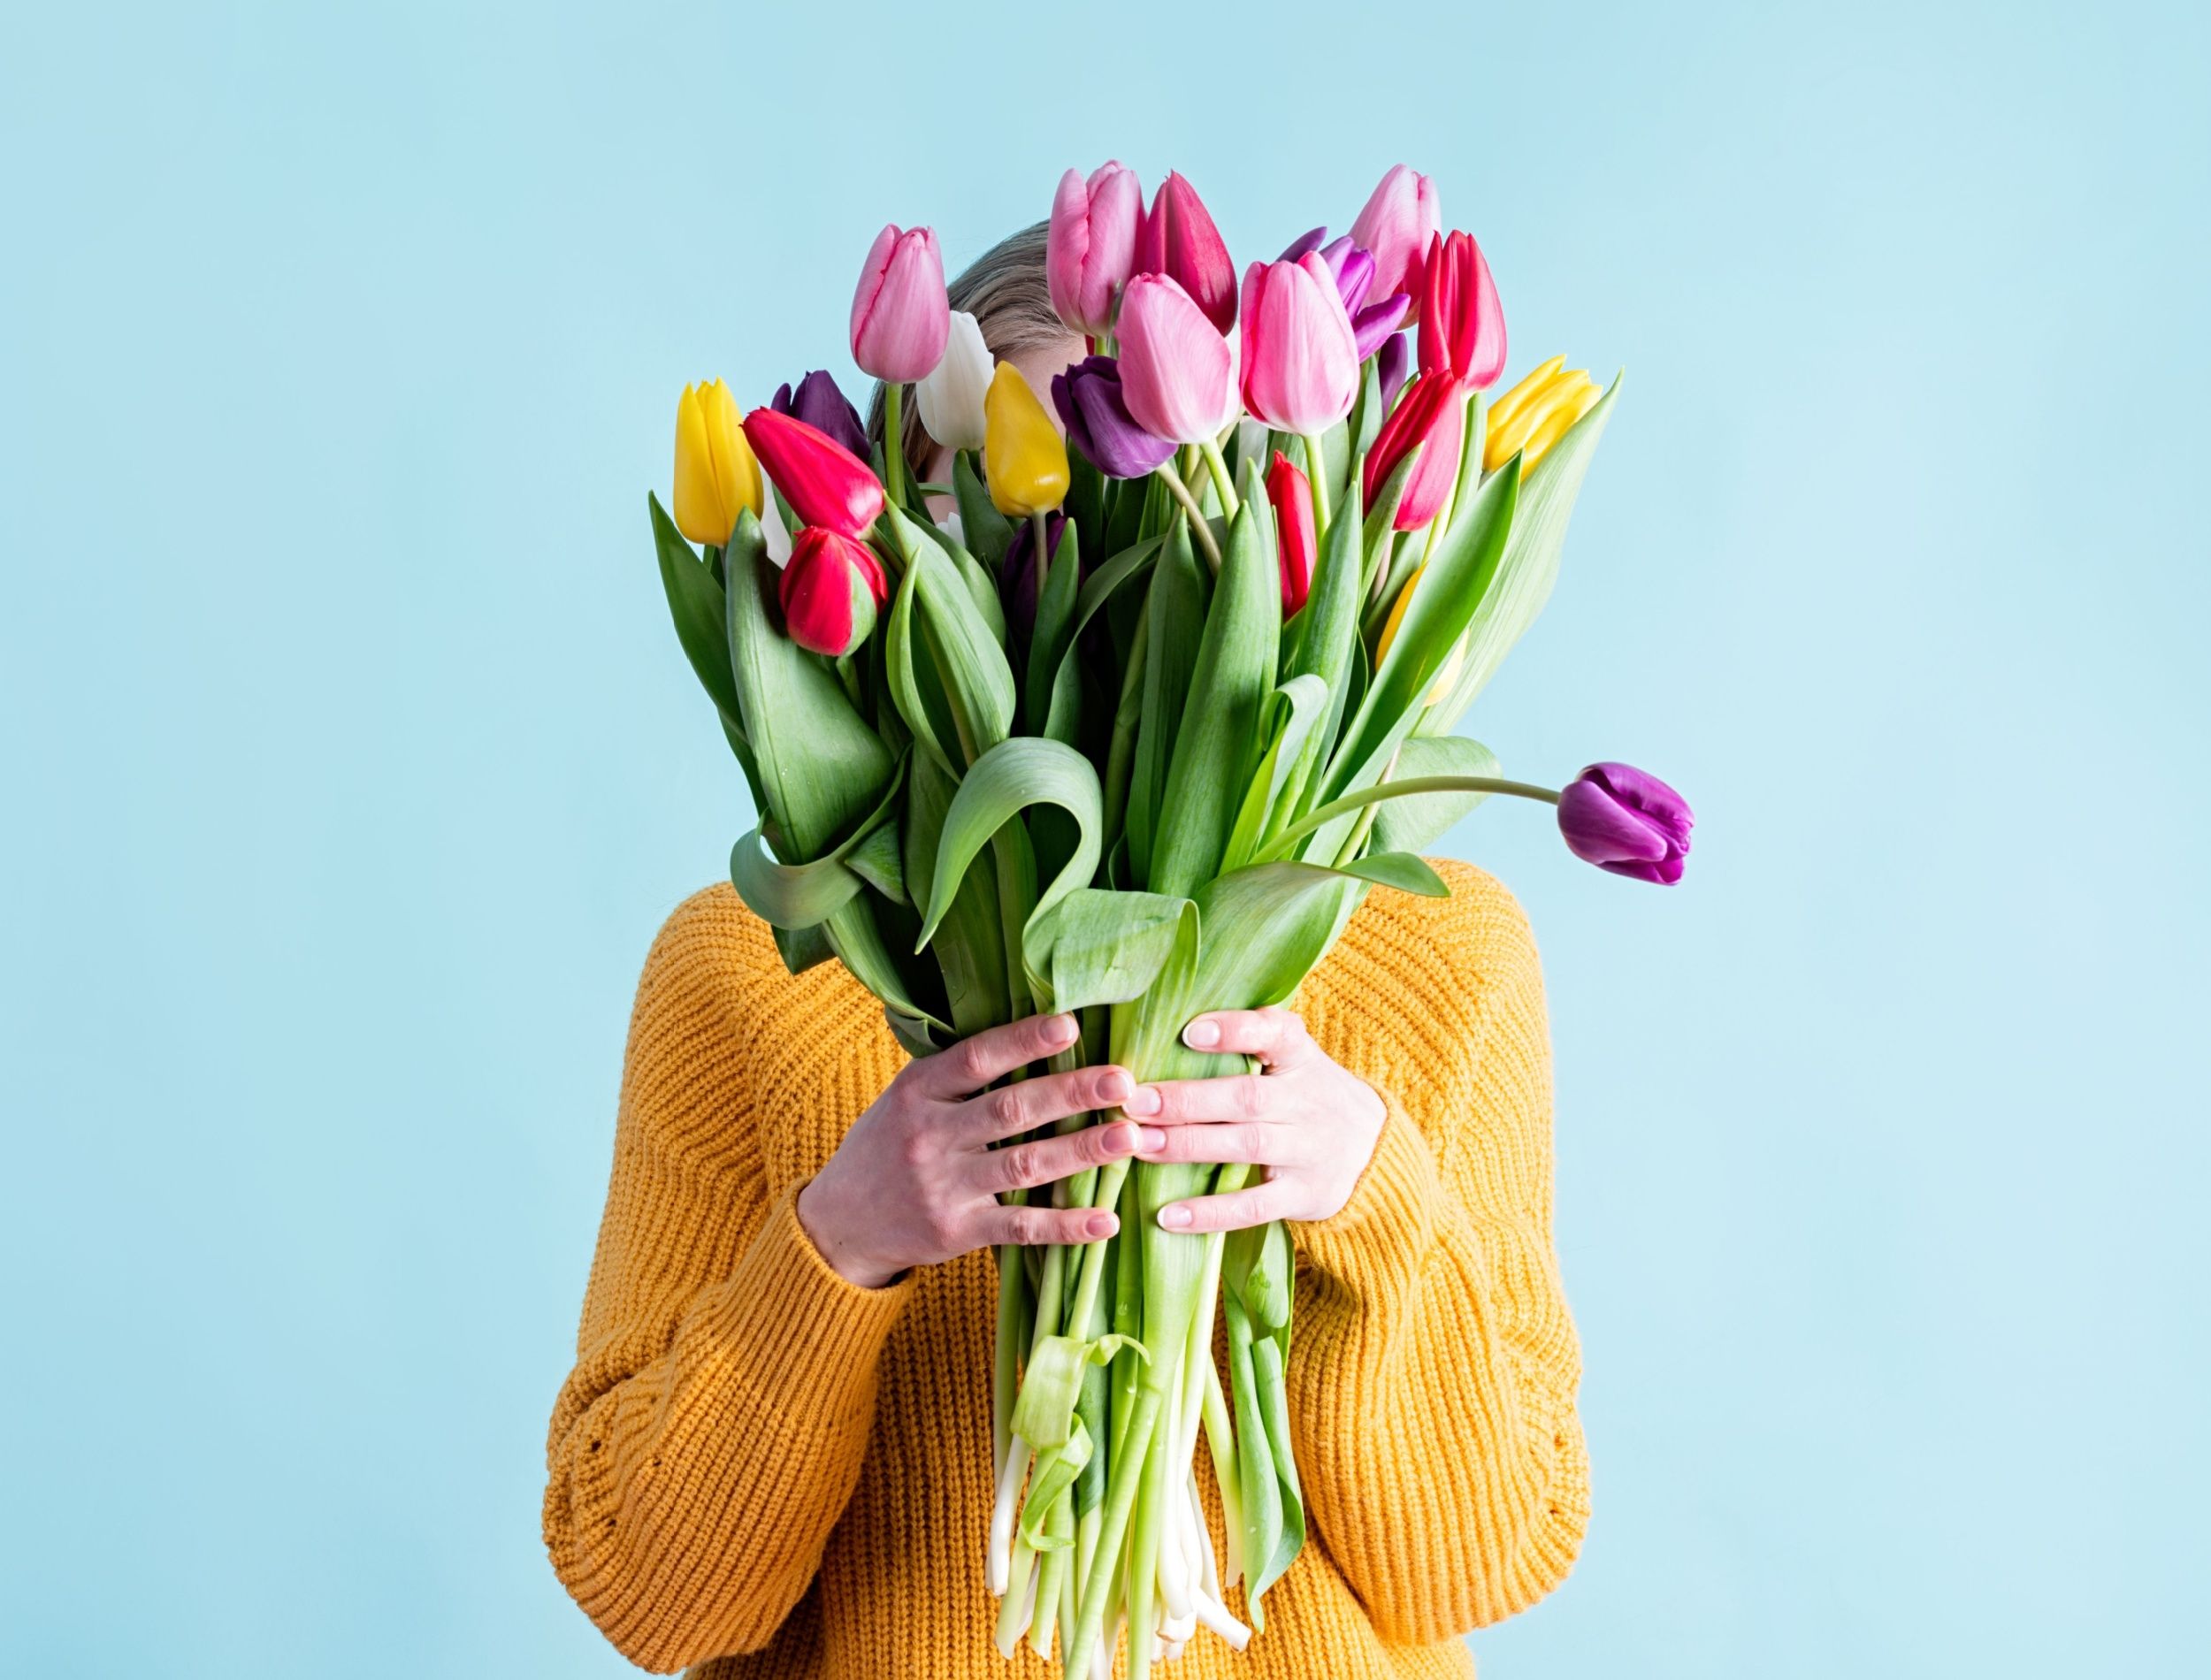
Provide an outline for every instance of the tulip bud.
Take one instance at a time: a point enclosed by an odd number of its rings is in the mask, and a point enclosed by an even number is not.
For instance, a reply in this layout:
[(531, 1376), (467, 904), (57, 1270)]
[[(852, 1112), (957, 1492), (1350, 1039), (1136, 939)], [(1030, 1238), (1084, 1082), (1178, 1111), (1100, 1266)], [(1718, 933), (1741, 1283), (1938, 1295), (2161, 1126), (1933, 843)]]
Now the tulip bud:
[(790, 561), (780, 574), (779, 594), (788, 635), (803, 648), (830, 657), (845, 657), (864, 644), (875, 625), (879, 607), (888, 600), (888, 583), (878, 560), (865, 546), (833, 531), (810, 526), (798, 533)]
[(1237, 319), (1236, 279), (1233, 263), (1213, 221), (1193, 187), (1178, 173), (1171, 172), (1156, 191), (1137, 244), (1136, 267), (1138, 272), (1169, 276), (1176, 281), (1220, 333), (1226, 335)]
[(1507, 353), (1504, 319), (1488, 263), (1475, 241), (1466, 233), (1456, 231), (1432, 240), (1425, 260), (1419, 331), (1419, 364), (1423, 373), (1448, 377), (1466, 386), (1487, 389), (1501, 374)]
[(870, 450), (861, 417), (827, 370), (815, 370), (806, 374), (794, 390), (788, 383), (779, 387), (769, 405), (774, 411), (798, 418), (827, 436), (861, 459), (866, 459)]
[(1175, 279), (1141, 272), (1127, 286), (1117, 327), (1121, 386), (1131, 416), (1146, 431), (1181, 446), (1214, 440), (1237, 412), (1235, 358), (1227, 341)]
[(998, 363), (985, 396), (986, 431), (983, 474), (995, 508), (1008, 517), (1022, 517), (1059, 507), (1070, 484), (1065, 442), (1018, 368), (1009, 362)]
[(1305, 436), (1317, 435), (1347, 415), (1358, 393), (1359, 360), (1354, 332), (1327, 264), (1319, 253), (1312, 253), (1294, 263), (1252, 263), (1244, 276), (1242, 314), (1243, 397), (1249, 412), (1273, 428)]
[(1564, 370), (1564, 355), (1545, 362), (1496, 401), (1488, 413), (1483, 465), (1485, 471), (1495, 471), (1516, 453), (1521, 454), (1523, 479), (1549, 449), (1597, 402), (1603, 393), (1583, 370)]
[(949, 309), (941, 257), (933, 231), (926, 227), (903, 230), (887, 224), (870, 248), (853, 301), (849, 325), (852, 353), (861, 370), (882, 381), (906, 384), (921, 379), (935, 368), (945, 350), (949, 325)]
[(1137, 424), (1128, 410), (1118, 363), (1111, 357), (1092, 355), (1052, 377), (1051, 393), (1069, 442), (1106, 477), (1123, 479), (1141, 477), (1155, 470), (1175, 453), (1175, 443), (1152, 435)]
[(1371, 253), (1354, 245), (1347, 235), (1322, 247), (1318, 253), (1335, 277), (1338, 294), (1352, 323), (1357, 355), (1361, 363), (1374, 353), (1404, 319), (1410, 301), (1402, 294), (1395, 294), (1369, 302), (1377, 267)]
[(1441, 227), (1439, 202), (1432, 179), (1398, 164), (1386, 172), (1352, 225), (1351, 242), (1373, 253), (1376, 265), (1373, 288), (1383, 296), (1403, 293), (1417, 306), (1422, 294), (1423, 261), (1431, 238)]
[(865, 536), (883, 510), (884, 493), (870, 469), (855, 455), (804, 421), (768, 409), (755, 409), (745, 419), (745, 433), (761, 463), (802, 524), (825, 528), (853, 539)]
[(1010, 648), (1015, 657), (1015, 669), (1025, 668), (1045, 569), (1057, 558), (1066, 524), (1065, 515), (1053, 512), (1044, 521), (1046, 538), (1044, 560), (1041, 565), (1035, 546), (1035, 525), (1025, 520), (1018, 526), (1000, 563), (998, 584), (1001, 603), (1006, 617)]
[(945, 354), (936, 367), (915, 388), (921, 422), (930, 438), (948, 450), (978, 450), (984, 447), (986, 427), (984, 401), (992, 376), (993, 361), (973, 314), (952, 311)]
[(1311, 484), (1305, 473), (1277, 450), (1266, 477), (1266, 492), (1276, 516), (1283, 618), (1286, 622), (1302, 609), (1309, 595), (1317, 546)]
[(1606, 762), (1589, 766), (1562, 790), (1557, 807), (1557, 821), (1567, 847), (1579, 858), (1609, 872), (1656, 884), (1674, 884), (1681, 878), (1690, 844), (1694, 817), (1682, 796), (1661, 780), (1626, 764)]
[(731, 537), (740, 508), (750, 507), (757, 515), (762, 504), (760, 471), (743, 430), (738, 409), (723, 382), (718, 379), (700, 386), (686, 386), (678, 401), (672, 500), (675, 523), (685, 538), (706, 546), (725, 546)]
[(1403, 332), (1392, 334), (1379, 348), (1377, 366), (1382, 409), (1386, 413), (1395, 402), (1407, 378), (1412, 361), (1411, 347)]
[(1367, 457), (1363, 488), (1369, 505), (1407, 454), (1416, 447), (1421, 449), (1393, 522), (1396, 531), (1419, 530), (1437, 515), (1456, 481), (1464, 444), (1465, 401), (1463, 393), (1449, 379), (1423, 376), (1414, 382), (1403, 401), (1386, 417)]
[(1119, 294), (1134, 270), (1144, 205), (1140, 180), (1117, 162), (1109, 161), (1085, 180), (1076, 171), (1069, 169), (1060, 182), (1048, 226), (1045, 263), (1048, 288), (1054, 310), (1069, 330), (1098, 338), (1111, 332)]

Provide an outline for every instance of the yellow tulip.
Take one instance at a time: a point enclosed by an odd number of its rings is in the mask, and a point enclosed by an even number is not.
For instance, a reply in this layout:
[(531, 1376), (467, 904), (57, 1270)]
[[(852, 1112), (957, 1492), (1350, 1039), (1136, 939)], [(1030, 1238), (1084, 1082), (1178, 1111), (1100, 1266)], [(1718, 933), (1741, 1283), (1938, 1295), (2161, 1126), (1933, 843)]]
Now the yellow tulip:
[(673, 491), (673, 515), (679, 531), (692, 541), (719, 547), (728, 545), (741, 508), (749, 508), (757, 516), (763, 504), (760, 470), (742, 430), (740, 411), (723, 380), (685, 386), (678, 403)]
[(1542, 457), (1598, 401), (1602, 393), (1583, 370), (1565, 370), (1564, 355), (1553, 357), (1538, 367), (1493, 404), (1488, 416), (1483, 470), (1495, 471), (1515, 454), (1521, 453), (1523, 478)]
[(1414, 592), (1426, 570), (1424, 565), (1416, 569), (1408, 577), (1390, 610), (1374, 652), (1373, 665), (1378, 670), (1392, 645), (1411, 603)]
[(1047, 512), (1062, 503), (1070, 482), (1066, 444), (1020, 370), (1008, 362), (998, 363), (985, 395), (984, 475), (994, 507), (1010, 518)]

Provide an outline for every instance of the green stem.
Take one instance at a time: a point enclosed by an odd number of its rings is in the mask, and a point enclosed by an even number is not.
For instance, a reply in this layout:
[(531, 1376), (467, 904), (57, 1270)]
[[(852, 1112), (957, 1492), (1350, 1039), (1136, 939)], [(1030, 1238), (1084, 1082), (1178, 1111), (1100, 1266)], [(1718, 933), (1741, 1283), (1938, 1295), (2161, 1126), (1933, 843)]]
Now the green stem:
[(884, 385), (885, 403), (884, 451), (887, 486), (891, 505), (904, 513), (906, 508), (906, 463), (903, 452), (903, 386), (891, 380)]
[(1315, 536), (1316, 542), (1325, 536), (1330, 519), (1329, 504), (1327, 485), (1327, 455), (1321, 439), (1317, 435), (1304, 437), (1309, 480), (1313, 501), (1316, 524)]
[(1225, 514), (1233, 520), (1241, 507), (1224, 456), (1217, 441), (1208, 439), (1199, 446), (1204, 460), (1215, 485)]
[(1048, 514), (1043, 510), (1036, 510), (1029, 515), (1037, 577), (1037, 593), (1039, 599), (1043, 598), (1046, 580), (1048, 577), (1051, 557), (1048, 538)]
[(1202, 508), (1180, 475), (1169, 465), (1163, 463), (1155, 472), (1187, 514), (1191, 526), (1193, 538), (1206, 557), (1213, 571), (1217, 577), (1221, 565), (1221, 554)]
[(1557, 805), (1560, 802), (1560, 791), (1534, 784), (1492, 777), (1461, 775), (1437, 775), (1409, 778), (1353, 792), (1320, 806), (1283, 831), (1257, 861), (1274, 861), (1286, 855), (1293, 844), (1343, 815), (1390, 798), (1440, 792), (1477, 792), (1508, 795)]

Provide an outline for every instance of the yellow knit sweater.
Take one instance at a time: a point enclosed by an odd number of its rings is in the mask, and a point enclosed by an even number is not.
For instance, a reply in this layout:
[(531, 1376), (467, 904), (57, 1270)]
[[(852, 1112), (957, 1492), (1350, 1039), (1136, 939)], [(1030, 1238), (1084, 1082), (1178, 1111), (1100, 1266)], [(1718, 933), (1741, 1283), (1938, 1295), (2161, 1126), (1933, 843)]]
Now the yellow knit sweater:
[[(793, 1216), (794, 1195), (904, 1061), (871, 999), (834, 963), (789, 977), (761, 925), (723, 884), (692, 897), (669, 919), (646, 960), (631, 1022), (608, 1203), (588, 1281), (575, 1364), (551, 1419), (543, 1534), (558, 1576), (609, 1641), (640, 1667), (733, 1680), (1041, 1680), (1057, 1670), (1024, 1651), (1010, 1663), (995, 1650), (986, 1577), (994, 1259), (980, 1251), (875, 1291), (851, 1285), (823, 1263)], [(1305, 1549), (1266, 1599), (1266, 1626), (1242, 1656), (1203, 1631), (1169, 1675), (1390, 1680), (1472, 1674), (1460, 1634), (1520, 1610), (1557, 1585), (1572, 1563), (1587, 1518), (1587, 1467), (1573, 1402), (1580, 1362), (1552, 1248), (1549, 1057), (1536, 951), (1519, 905), (1488, 875), (1446, 862), (1449, 901), (1373, 892), (1298, 1003), (1319, 1043), (1383, 1094), (1389, 1114), (1374, 1158), (1341, 1214), (1294, 1228), (1299, 1262), (1289, 1409), (1311, 1527)]]

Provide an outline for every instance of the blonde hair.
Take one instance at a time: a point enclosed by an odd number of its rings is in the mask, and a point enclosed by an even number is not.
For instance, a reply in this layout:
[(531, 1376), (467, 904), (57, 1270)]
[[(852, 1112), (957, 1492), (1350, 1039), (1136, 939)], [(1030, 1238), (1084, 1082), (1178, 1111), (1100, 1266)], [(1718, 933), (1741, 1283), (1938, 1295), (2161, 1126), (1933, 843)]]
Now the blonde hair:
[[(1040, 221), (1005, 237), (977, 258), (946, 286), (951, 309), (974, 316), (987, 347), (995, 358), (1004, 360), (1070, 336), (1052, 308), (1044, 266), (1048, 223)], [(902, 418), (903, 440), (908, 462), (926, 461), (935, 447), (922, 429), (909, 386)], [(872, 443), (883, 442), (885, 403), (881, 382), (874, 386), (868, 414), (868, 435)]]

